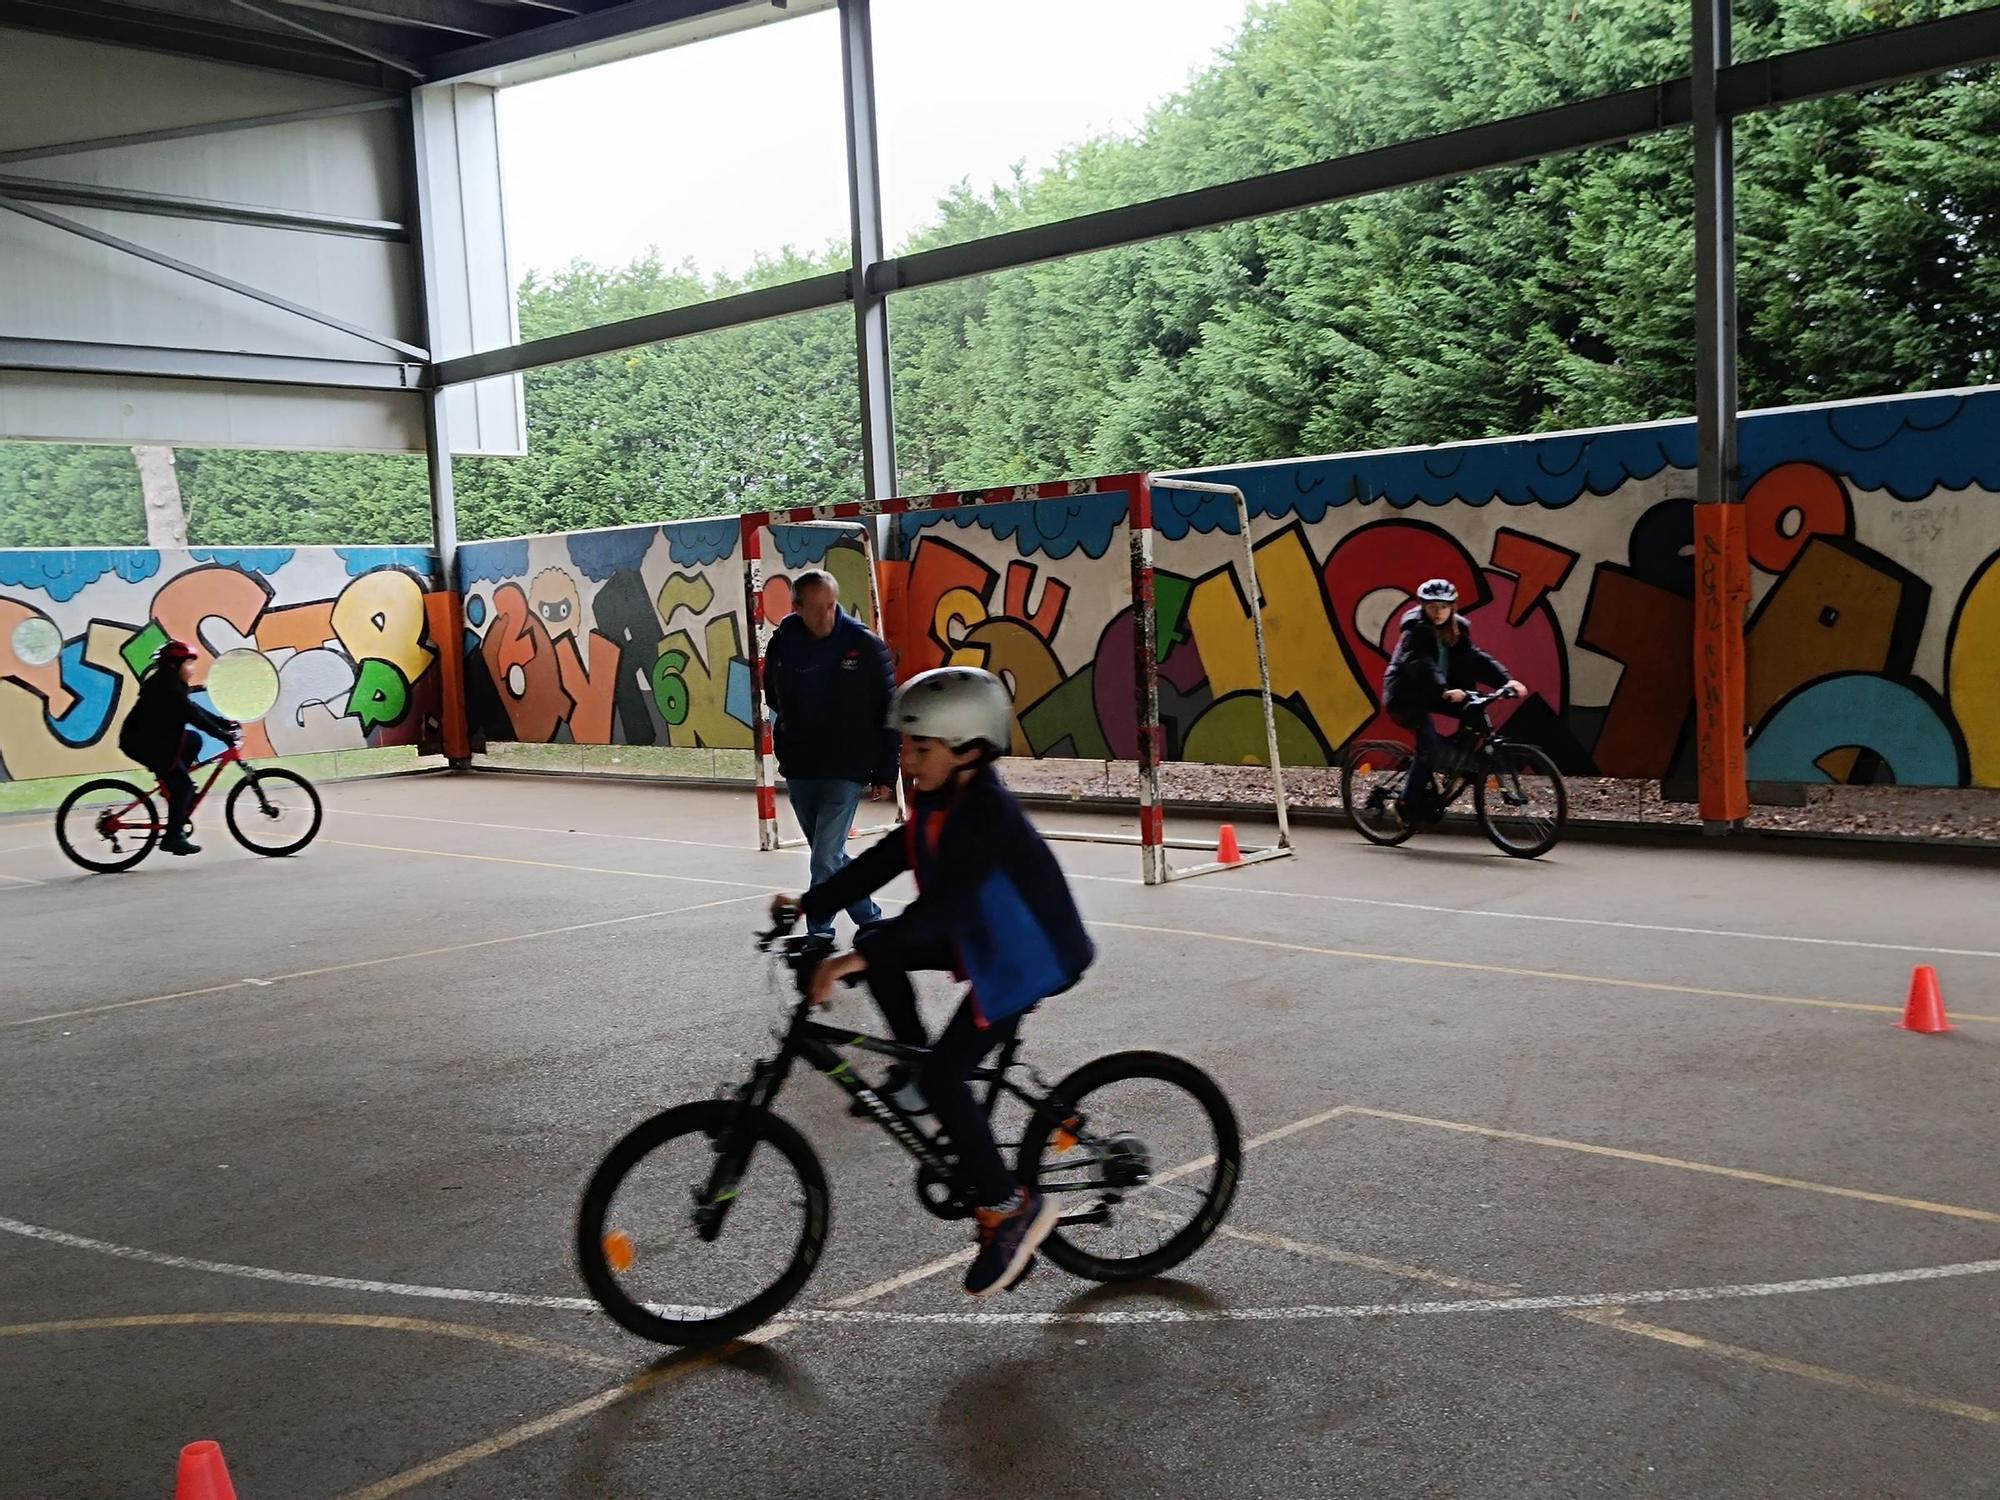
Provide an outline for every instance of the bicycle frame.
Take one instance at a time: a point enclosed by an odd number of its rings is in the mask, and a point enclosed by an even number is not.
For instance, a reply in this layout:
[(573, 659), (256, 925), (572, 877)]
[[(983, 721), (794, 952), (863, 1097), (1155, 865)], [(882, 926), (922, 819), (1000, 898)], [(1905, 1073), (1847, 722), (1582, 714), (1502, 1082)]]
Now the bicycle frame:
[[(143, 824), (124, 822), (125, 816), (140, 807), (147, 798), (167, 799), (164, 781), (156, 781), (145, 797), (100, 815), (96, 825), (107, 833), (154, 831), (157, 825), (150, 821)], [(243, 762), (244, 757), (239, 746), (231, 745), (210, 760), (193, 763), (188, 769), (192, 772), (209, 765), (214, 768), (198, 789), (188, 811), (190, 818), (205, 799), (226, 766)]]
[[(771, 1110), (796, 1061), (802, 1058), (845, 1091), (922, 1169), (956, 1190), (957, 1159), (942, 1152), (943, 1133), (927, 1134), (912, 1115), (860, 1079), (842, 1049), (868, 1052), (906, 1062), (920, 1062), (927, 1050), (812, 1019), (812, 1001), (803, 994), (794, 1005), (778, 1053), (755, 1064), (750, 1079), (735, 1092), (738, 1123), (752, 1113)], [(711, 1241), (718, 1235), (754, 1149), (755, 1138), (740, 1135), (719, 1145), (716, 1161), (696, 1206), (695, 1219), (701, 1238)], [(1020, 1044), (1019, 1032), (1000, 1047), (995, 1059), (972, 1070), (968, 1083), (987, 1086), (983, 1107), (989, 1118), (1002, 1092), (1019, 1100), (1035, 1115), (1046, 1114), (1046, 1103), (1006, 1076), (1015, 1065)], [(1102, 1209), (1064, 1218), (1063, 1222), (1097, 1222)], [(1046, 1184), (1043, 1191), (1084, 1191), (1091, 1185)], [(1000, 1143), (1003, 1150), (1020, 1143)]]

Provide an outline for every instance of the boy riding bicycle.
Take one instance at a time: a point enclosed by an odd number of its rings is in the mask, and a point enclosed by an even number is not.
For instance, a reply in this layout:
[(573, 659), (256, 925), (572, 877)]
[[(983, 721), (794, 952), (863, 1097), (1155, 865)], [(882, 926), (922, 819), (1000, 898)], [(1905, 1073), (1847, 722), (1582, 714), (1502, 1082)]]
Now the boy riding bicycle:
[(1432, 722), (1433, 713), (1460, 718), (1471, 687), (1498, 686), (1518, 696), (1526, 691), (1497, 659), (1472, 643), (1470, 623), (1457, 612), (1458, 590), (1448, 579), (1433, 578), (1417, 590), (1419, 605), (1404, 616), (1397, 645), (1384, 680), (1384, 705), (1391, 718), (1417, 736), (1413, 758), (1394, 808), (1406, 826), (1433, 815), (1420, 801), (1445, 743)]
[[(1043, 999), (1072, 987), (1095, 956), (1060, 866), (991, 766), (1013, 743), (1009, 692), (996, 676), (978, 669), (949, 667), (919, 674), (896, 691), (887, 724), (904, 735), (903, 768), (917, 794), (907, 822), (802, 897), (775, 897), (774, 910), (797, 905), (810, 921), (826, 920), (907, 871), (915, 875), (920, 894), (899, 916), (860, 929), (852, 952), (826, 959), (812, 977), (810, 998), (823, 1005), (843, 978), (862, 976), (898, 1042), (930, 1050), (915, 1076), (899, 1079), (903, 1101), (928, 1104), (955, 1146), (979, 1227), (979, 1251), (963, 1282), (969, 1294), (986, 1297), (1016, 1284), (1060, 1215), (1053, 1200), (1015, 1183), (967, 1080), (982, 1058), (1016, 1033), (1023, 1017)], [(967, 994), (936, 1043), (928, 1041), (909, 976), (915, 970), (942, 970), (969, 981)]]
[(158, 776), (168, 798), (167, 825), (159, 847), (173, 856), (200, 853), (200, 847), (189, 840), (189, 817), (196, 795), (189, 769), (197, 759), (199, 742), (196, 729), (233, 744), (241, 726), (192, 701), (192, 675), (197, 653), (185, 642), (170, 640), (160, 647), (140, 681), (136, 701), (119, 732), (120, 751)]

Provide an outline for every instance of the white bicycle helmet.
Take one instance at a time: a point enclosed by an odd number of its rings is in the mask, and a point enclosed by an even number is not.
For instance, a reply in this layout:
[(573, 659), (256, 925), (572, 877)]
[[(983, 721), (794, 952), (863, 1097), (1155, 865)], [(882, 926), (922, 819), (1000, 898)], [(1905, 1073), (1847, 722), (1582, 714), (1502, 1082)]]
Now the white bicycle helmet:
[(1441, 578), (1433, 578), (1423, 583), (1417, 590), (1417, 598), (1424, 603), (1437, 602), (1456, 604), (1459, 598), (1458, 590), (1451, 581)]
[(992, 673), (973, 667), (945, 667), (922, 672), (901, 685), (892, 698), (887, 717), (887, 727), (908, 735), (941, 740), (957, 751), (979, 744), (998, 755), (1009, 752), (1012, 742), (1012, 703), (1005, 685)]

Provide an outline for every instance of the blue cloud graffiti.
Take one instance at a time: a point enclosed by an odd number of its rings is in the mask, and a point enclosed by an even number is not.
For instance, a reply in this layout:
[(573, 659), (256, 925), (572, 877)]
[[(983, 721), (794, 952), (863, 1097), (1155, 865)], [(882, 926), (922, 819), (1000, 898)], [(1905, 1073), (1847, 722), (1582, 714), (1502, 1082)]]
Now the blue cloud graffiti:
[(463, 544), (456, 555), (461, 586), (468, 586), (477, 582), (499, 583), (510, 579), (523, 579), (529, 570), (529, 539), (511, 539)]
[(619, 571), (639, 569), (646, 555), (662, 528), (654, 525), (574, 533), (567, 538), (568, 552), (573, 563), (589, 580), (602, 583)]
[(664, 529), (667, 536), (671, 561), (682, 566), (703, 566), (722, 561), (736, 550), (741, 534), (741, 522), (732, 517), (705, 520), (667, 523)]
[(436, 553), (425, 546), (363, 546), (334, 548), (349, 576), (356, 577), (385, 568), (399, 568), (408, 570), (425, 579), (435, 579), (440, 571)]
[(128, 582), (141, 582), (159, 572), (162, 555), (154, 549), (0, 550), (0, 585), (41, 589), (57, 602), (66, 602), (108, 573)]
[(821, 524), (775, 523), (768, 528), (785, 567), (790, 570), (821, 564), (834, 545), (859, 535), (854, 527)]
[(1129, 500), (1123, 493), (1058, 499), (998, 503), (904, 514), (899, 520), (902, 537), (907, 546), (926, 528), (947, 523), (963, 528), (979, 527), (1002, 539), (1012, 539), (1023, 557), (1043, 554), (1053, 559), (1065, 559), (1080, 549), (1089, 558), (1103, 558), (1128, 513)]

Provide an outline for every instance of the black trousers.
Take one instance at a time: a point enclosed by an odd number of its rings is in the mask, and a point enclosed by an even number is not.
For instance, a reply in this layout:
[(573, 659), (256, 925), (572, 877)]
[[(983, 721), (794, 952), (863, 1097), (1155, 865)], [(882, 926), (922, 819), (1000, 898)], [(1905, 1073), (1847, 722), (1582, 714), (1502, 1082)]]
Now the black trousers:
[(195, 799), (195, 787), (189, 768), (198, 752), (199, 738), (191, 731), (184, 734), (179, 757), (170, 765), (158, 771), (161, 784), (167, 795), (166, 837), (177, 840), (186, 836), (188, 822)]
[[(978, 1023), (970, 995), (961, 1003), (935, 1044), (930, 1043), (919, 1014), (909, 971), (870, 965), (863, 975), (897, 1043), (931, 1048), (914, 1079), (945, 1131), (956, 1145), (966, 1183), (979, 1207), (996, 1207), (1014, 1202), (1018, 1187), (993, 1138), (990, 1122), (974, 1098), (967, 1078), (986, 1056), (1018, 1033), (1021, 1014), (982, 1028)], [(937, 950), (921, 954), (912, 969), (951, 972), (955, 957), (942, 944)]]

